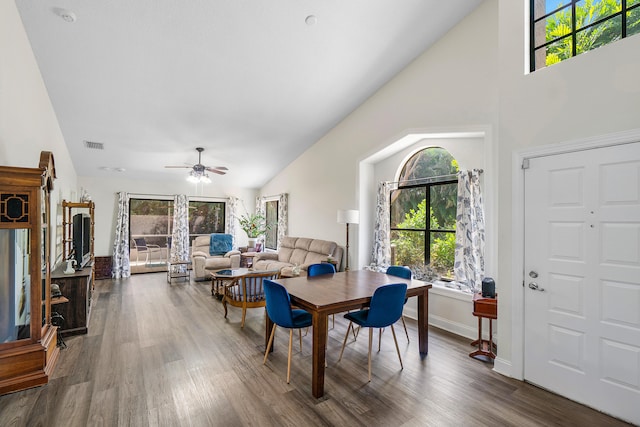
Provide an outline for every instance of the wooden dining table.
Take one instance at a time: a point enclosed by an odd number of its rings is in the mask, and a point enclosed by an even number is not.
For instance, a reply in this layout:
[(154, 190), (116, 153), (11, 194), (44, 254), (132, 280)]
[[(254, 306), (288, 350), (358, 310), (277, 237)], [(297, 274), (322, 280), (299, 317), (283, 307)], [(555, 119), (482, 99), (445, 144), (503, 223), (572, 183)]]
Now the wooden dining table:
[[(428, 352), (428, 292), (432, 285), (426, 282), (412, 279), (407, 279), (368, 270), (355, 270), (311, 277), (299, 277), (278, 279), (277, 282), (283, 285), (289, 293), (292, 304), (306, 310), (312, 314), (313, 326), (312, 395), (317, 398), (322, 397), (324, 393), (324, 384), (328, 318), (330, 314), (338, 313), (361, 308), (369, 303), (375, 290), (382, 285), (394, 283), (407, 283), (407, 297), (418, 297), (418, 345), (420, 354), (424, 357)], [(265, 346), (267, 345), (273, 322), (267, 317), (265, 335)]]

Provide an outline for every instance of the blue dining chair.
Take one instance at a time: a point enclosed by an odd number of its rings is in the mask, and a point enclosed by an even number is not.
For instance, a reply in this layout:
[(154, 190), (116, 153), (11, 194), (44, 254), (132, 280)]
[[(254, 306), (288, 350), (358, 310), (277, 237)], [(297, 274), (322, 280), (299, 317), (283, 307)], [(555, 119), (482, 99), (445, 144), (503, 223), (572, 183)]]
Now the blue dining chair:
[(307, 272), (307, 276), (312, 277), (320, 275), (336, 273), (335, 266), (330, 263), (319, 263), (315, 264), (308, 265)]
[[(392, 265), (387, 268), (386, 274), (395, 276), (410, 280), (412, 277), (412, 273), (409, 268), (404, 266)], [(410, 342), (408, 332), (405, 321), (402, 315), (401, 318), (404, 329), (408, 342)], [(408, 303), (406, 297), (404, 303)], [(380, 338), (379, 340), (379, 349), (380, 347)]]
[[(293, 329), (299, 329), (308, 327), (312, 325), (312, 315), (306, 311), (301, 309), (292, 309), (289, 295), (286, 289), (281, 285), (270, 280), (264, 280), (263, 284), (266, 301), (266, 310), (269, 317), (274, 323), (265, 353), (263, 364), (266, 364), (267, 358), (272, 345), (277, 326), (290, 329), (288, 353), (287, 378), (287, 385), (290, 380), (290, 374), (292, 347), (292, 339)], [(300, 348), (302, 351), (302, 340), (300, 336)]]
[[(312, 277), (321, 275), (330, 274), (336, 273), (335, 266), (330, 263), (318, 263), (316, 264), (312, 264), (308, 266), (307, 271), (307, 276)], [(332, 315), (332, 327), (335, 327), (335, 315)]]
[(403, 366), (393, 324), (398, 321), (402, 314), (404, 302), (406, 297), (407, 285), (403, 283), (389, 284), (378, 287), (372, 296), (369, 308), (358, 311), (345, 314), (344, 317), (350, 321), (343, 343), (338, 363), (341, 360), (349, 333), (349, 329), (353, 328), (354, 323), (360, 326), (369, 328), (368, 366), (369, 380), (371, 382), (371, 353), (373, 334), (373, 328), (383, 328), (390, 326), (391, 328), (397, 352), (402, 370)]

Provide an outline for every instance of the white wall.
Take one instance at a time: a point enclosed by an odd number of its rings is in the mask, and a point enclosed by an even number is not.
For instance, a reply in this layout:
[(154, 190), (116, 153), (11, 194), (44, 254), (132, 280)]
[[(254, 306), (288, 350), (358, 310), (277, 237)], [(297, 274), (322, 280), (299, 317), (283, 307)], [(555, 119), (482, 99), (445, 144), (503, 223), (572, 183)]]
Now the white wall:
[[(51, 151), (54, 155), (57, 177), (51, 197), (51, 224), (55, 223), (60, 200), (68, 196), (76, 186), (77, 177), (61, 132), (45, 86), (25, 32), (14, 1), (0, 1), (0, 109), (0, 165), (34, 168), (38, 166), (41, 151)], [(55, 245), (52, 244), (51, 262), (56, 260)], [(51, 227), (53, 244), (55, 241), (55, 227)]]
[[(500, 179), (499, 189), (500, 199), (499, 209), (500, 227), (498, 246), (500, 259), (498, 288), (500, 293), (498, 311), (498, 326), (501, 332), (501, 344), (495, 369), (521, 377), (523, 351), (517, 340), (522, 336), (522, 328), (512, 329), (512, 323), (522, 316), (522, 307), (512, 308), (512, 299), (515, 292), (522, 292), (522, 273), (511, 269), (523, 244), (520, 238), (514, 245), (512, 241), (513, 232), (512, 165), (514, 152), (528, 148), (628, 130), (640, 127), (640, 44), (640, 36), (630, 37), (530, 74), (525, 73), (527, 53), (525, 46), (526, 27), (523, 21), (526, 1), (500, 1), (499, 9), (500, 23), (499, 43), (500, 47), (500, 85), (499, 134), (500, 146), (498, 164)], [(512, 341), (504, 338), (513, 335), (516, 348), (511, 347)]]
[[(132, 194), (143, 195), (165, 195), (186, 194), (190, 199), (205, 198), (216, 198), (225, 199), (233, 195), (244, 201), (247, 210), (254, 211), (256, 191), (251, 189), (229, 188), (220, 188), (213, 183), (196, 187), (185, 180), (178, 180), (174, 182), (164, 182), (134, 181), (118, 178), (104, 179), (88, 177), (79, 177), (79, 183), (86, 190), (96, 205), (95, 216), (95, 256), (112, 256), (118, 205), (118, 192), (125, 191)], [(238, 246), (246, 246), (247, 242), (244, 233), (240, 231), (241, 236), (238, 240)], [(238, 207), (240, 215), (244, 213), (241, 202)]]
[[(336, 212), (340, 209), (360, 209), (362, 225), (350, 228), (350, 242), (358, 242), (360, 232), (370, 236), (372, 231), (365, 221), (373, 207), (372, 203), (361, 207), (359, 166), (362, 160), (381, 150), (413, 129), (428, 129), (445, 132), (471, 124), (491, 128), (497, 125), (497, 60), (497, 1), (487, 1), (426, 53), (420, 56), (409, 66), (261, 189), (262, 194), (289, 193), (290, 235), (334, 240), (343, 246), (345, 242), (345, 226), (336, 223)], [(361, 266), (367, 262), (370, 246), (360, 247), (352, 247), (350, 259)]]

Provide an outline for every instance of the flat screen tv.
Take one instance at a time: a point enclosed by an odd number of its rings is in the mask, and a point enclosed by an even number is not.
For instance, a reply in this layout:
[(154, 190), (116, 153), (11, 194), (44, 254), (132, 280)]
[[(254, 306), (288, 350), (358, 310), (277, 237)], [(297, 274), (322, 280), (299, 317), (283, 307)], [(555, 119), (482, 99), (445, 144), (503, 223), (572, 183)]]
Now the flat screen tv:
[(73, 257), (76, 261), (76, 268), (79, 269), (83, 268), (90, 260), (91, 228), (91, 220), (89, 215), (81, 213), (73, 215)]

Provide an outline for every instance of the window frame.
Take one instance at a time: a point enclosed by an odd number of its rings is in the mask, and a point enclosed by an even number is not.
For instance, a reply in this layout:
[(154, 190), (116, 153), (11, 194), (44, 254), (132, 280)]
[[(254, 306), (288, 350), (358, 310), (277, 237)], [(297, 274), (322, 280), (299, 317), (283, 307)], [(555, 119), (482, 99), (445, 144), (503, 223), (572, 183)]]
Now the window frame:
[[(424, 265), (430, 265), (431, 261), (431, 238), (433, 233), (451, 233), (455, 234), (456, 229), (431, 229), (429, 216), (427, 215), (424, 229), (414, 228), (413, 229), (392, 227), (393, 211), (393, 205), (392, 200), (393, 190), (389, 196), (389, 226), (390, 234), (395, 231), (410, 232), (420, 232), (424, 233)], [(459, 183), (457, 178), (449, 178), (450, 175), (439, 179), (436, 177), (430, 178), (428, 177), (420, 179), (417, 183), (405, 185), (398, 184), (398, 188), (393, 191), (416, 188), (425, 188), (426, 212), (430, 212), (431, 204), (431, 188), (446, 185), (455, 184)]]
[[(571, 37), (571, 54), (570, 58), (577, 56), (577, 38), (580, 33), (593, 28), (607, 21), (613, 20), (620, 16), (621, 22), (621, 39), (627, 38), (627, 20), (628, 12), (640, 8), (640, 3), (629, 6), (627, 6), (627, 0), (620, 0), (620, 11), (599, 19), (580, 28), (576, 28), (576, 5), (580, 0), (569, 0), (568, 4), (560, 6), (548, 13), (543, 13), (539, 18), (535, 18), (536, 12), (536, 0), (530, 0), (529, 17), (529, 45), (530, 73), (547, 67), (545, 54), (545, 65), (536, 69), (536, 54), (540, 49), (544, 49), (553, 44)], [(567, 34), (547, 42), (545, 32), (545, 42), (538, 46), (536, 46), (535, 30), (536, 24), (561, 11), (570, 8), (571, 12), (571, 29)], [(619, 40), (617, 39), (606, 44), (609, 44)], [(546, 2), (542, 4), (546, 5)]]

